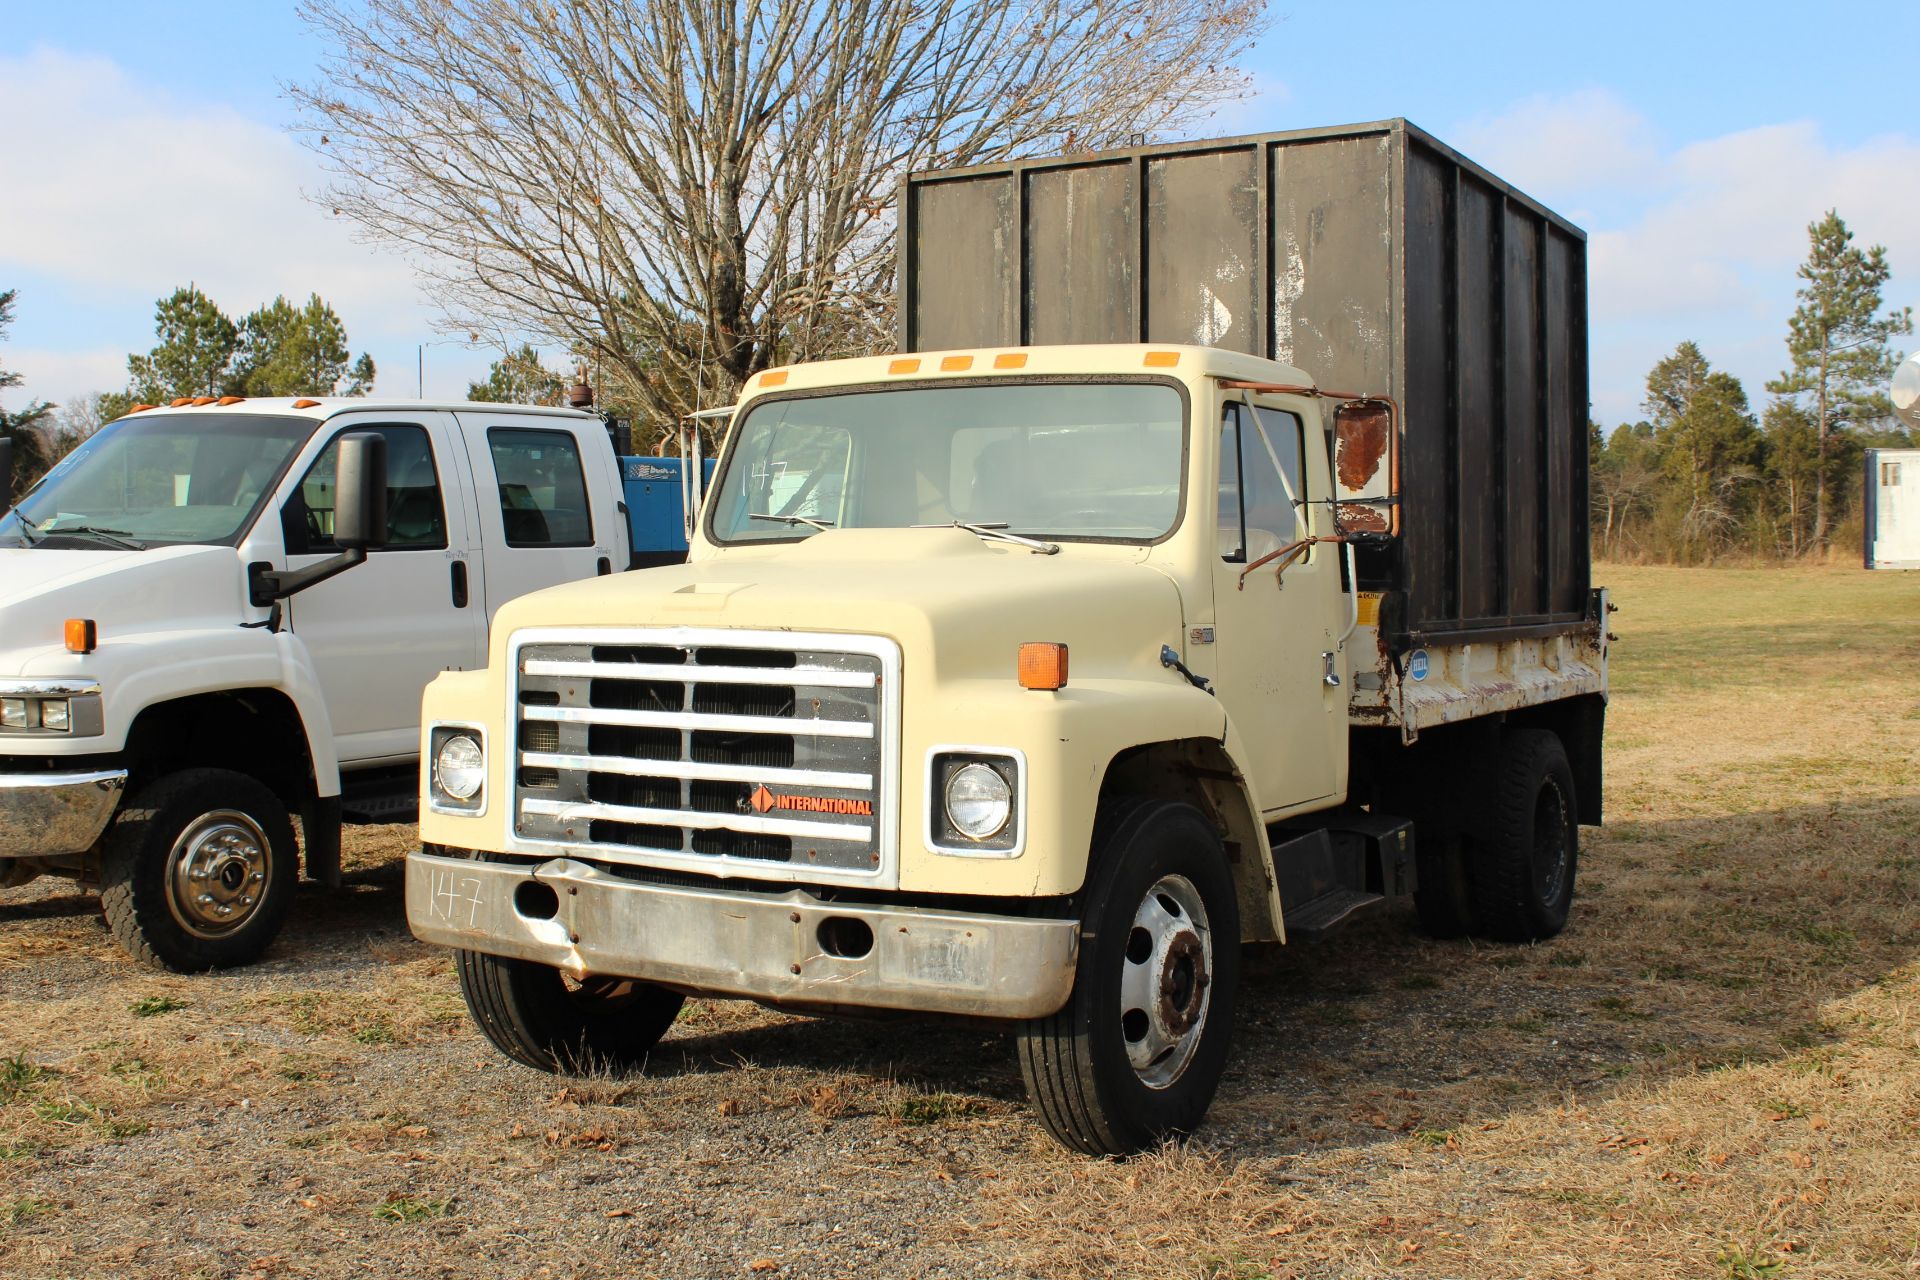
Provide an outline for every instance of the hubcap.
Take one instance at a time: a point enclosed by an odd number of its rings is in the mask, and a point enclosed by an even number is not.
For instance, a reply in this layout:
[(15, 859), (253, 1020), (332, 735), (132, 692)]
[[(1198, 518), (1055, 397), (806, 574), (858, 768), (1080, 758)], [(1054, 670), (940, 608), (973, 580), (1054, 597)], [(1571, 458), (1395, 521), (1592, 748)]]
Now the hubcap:
[(240, 811), (220, 810), (202, 815), (187, 826), (169, 851), (166, 870), (167, 899), (170, 912), (181, 927), (198, 938), (217, 939), (244, 927), (259, 910), (271, 885), (272, 870), (265, 833), (253, 819)]
[(1569, 862), (1568, 816), (1564, 797), (1557, 783), (1550, 779), (1543, 785), (1537, 798), (1534, 818), (1535, 864), (1539, 880), (1541, 901), (1547, 903), (1556, 902), (1563, 889)]
[(1139, 1079), (1150, 1088), (1167, 1088), (1185, 1071), (1203, 1035), (1210, 1002), (1212, 936), (1201, 894), (1187, 878), (1176, 875), (1162, 878), (1144, 896), (1135, 913), (1124, 951), (1120, 988), (1121, 1028), (1129, 1062)]

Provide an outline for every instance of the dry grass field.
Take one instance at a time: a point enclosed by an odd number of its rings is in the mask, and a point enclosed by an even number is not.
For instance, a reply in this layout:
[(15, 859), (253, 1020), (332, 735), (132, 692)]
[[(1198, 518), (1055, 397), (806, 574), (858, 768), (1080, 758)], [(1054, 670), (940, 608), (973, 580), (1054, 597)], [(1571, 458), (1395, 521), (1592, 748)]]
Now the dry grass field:
[(1920, 1275), (1920, 576), (1833, 571), (1612, 568), (1603, 573), (1618, 600), (1606, 829), (1587, 832), (1574, 923), (1560, 940), (1525, 949), (1423, 939), (1403, 914), (1309, 946), (1249, 953), (1243, 1028), (1211, 1123), (1189, 1147), (1124, 1164), (1083, 1161), (1054, 1147), (1028, 1118), (1007, 1042), (966, 1029), (811, 1021), (732, 1004), (693, 1003), (642, 1077), (567, 1082), (505, 1064), (466, 1024), (447, 958), (405, 933), (397, 871), (407, 829), (359, 833), (344, 891), (303, 887), (294, 927), (261, 967), (198, 979), (147, 973), (116, 954), (90, 900), (53, 881), (0, 893), (0, 1276), (668, 1276), (1599, 1277), (1861, 1278)]

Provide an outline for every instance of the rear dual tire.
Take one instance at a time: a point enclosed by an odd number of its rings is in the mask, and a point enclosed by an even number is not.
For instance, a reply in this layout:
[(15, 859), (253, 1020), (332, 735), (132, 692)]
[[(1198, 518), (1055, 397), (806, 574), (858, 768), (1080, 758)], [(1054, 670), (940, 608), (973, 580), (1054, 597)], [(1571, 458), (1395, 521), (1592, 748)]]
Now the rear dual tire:
[[(1481, 805), (1454, 828), (1439, 822), (1426, 823), (1435, 834), (1419, 842), (1416, 905), (1423, 929), (1432, 936), (1449, 939), (1473, 934), (1498, 941), (1521, 943), (1545, 940), (1563, 931), (1569, 917), (1577, 873), (1579, 809), (1570, 765), (1562, 741), (1551, 731), (1523, 728), (1506, 730), (1490, 763), (1458, 784), (1481, 797)], [(1426, 807), (1444, 803), (1431, 796)]]

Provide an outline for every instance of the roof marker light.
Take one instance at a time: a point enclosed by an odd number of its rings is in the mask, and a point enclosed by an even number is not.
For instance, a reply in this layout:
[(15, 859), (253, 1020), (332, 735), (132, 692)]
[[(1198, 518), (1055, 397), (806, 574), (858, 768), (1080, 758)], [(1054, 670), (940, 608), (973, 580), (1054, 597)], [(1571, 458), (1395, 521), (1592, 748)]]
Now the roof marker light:
[(217, 404), (224, 407), (243, 402), (246, 397), (229, 395), (218, 398)]
[(1178, 351), (1150, 351), (1145, 354), (1144, 363), (1145, 367), (1160, 368), (1177, 367), (1181, 357)]
[(168, 407), (176, 408), (190, 405), (194, 402), (192, 397), (179, 397), (170, 401)]
[(761, 387), (766, 388), (776, 387), (784, 385), (789, 380), (789, 372), (785, 370), (773, 370), (761, 373), (759, 380)]
[(941, 371), (952, 372), (965, 371), (970, 369), (973, 363), (973, 357), (969, 355), (955, 355), (943, 357), (940, 364)]
[(917, 358), (899, 358), (891, 361), (888, 366), (888, 374), (908, 374), (915, 373), (919, 370), (920, 362)]
[(312, 399), (303, 398), (293, 402), (291, 408), (300, 409), (316, 407), (320, 406), (320, 401)]
[(1017, 369), (1024, 368), (1028, 361), (1028, 354), (1024, 352), (1010, 352), (996, 355), (994, 361), (994, 368), (999, 369)]

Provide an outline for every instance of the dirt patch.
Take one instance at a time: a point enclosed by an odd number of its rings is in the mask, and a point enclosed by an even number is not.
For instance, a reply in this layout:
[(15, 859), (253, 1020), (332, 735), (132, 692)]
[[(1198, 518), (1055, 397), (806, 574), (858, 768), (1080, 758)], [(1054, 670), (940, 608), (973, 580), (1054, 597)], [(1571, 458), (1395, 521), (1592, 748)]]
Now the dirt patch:
[(804, 1020), (733, 1003), (692, 1002), (642, 1076), (565, 1081), (506, 1064), (468, 1026), (446, 956), (406, 934), (398, 873), (408, 829), (353, 832), (343, 890), (303, 885), (288, 935), (252, 970), (187, 980), (133, 968), (111, 945), (91, 899), (49, 881), (0, 894), (0, 1272), (22, 1276), (1119, 1276), (1164, 1277), (1913, 1276), (1920, 1262), (1920, 806), (1920, 603), (1907, 580), (1856, 572), (1614, 570), (1617, 695), (1609, 716), (1608, 828), (1587, 833), (1574, 923), (1560, 940), (1530, 949), (1429, 941), (1398, 917), (1306, 947), (1248, 950), (1243, 1026), (1211, 1123), (1189, 1147), (1122, 1164), (1083, 1161), (1056, 1148), (1029, 1118), (1008, 1042), (959, 1027)]

